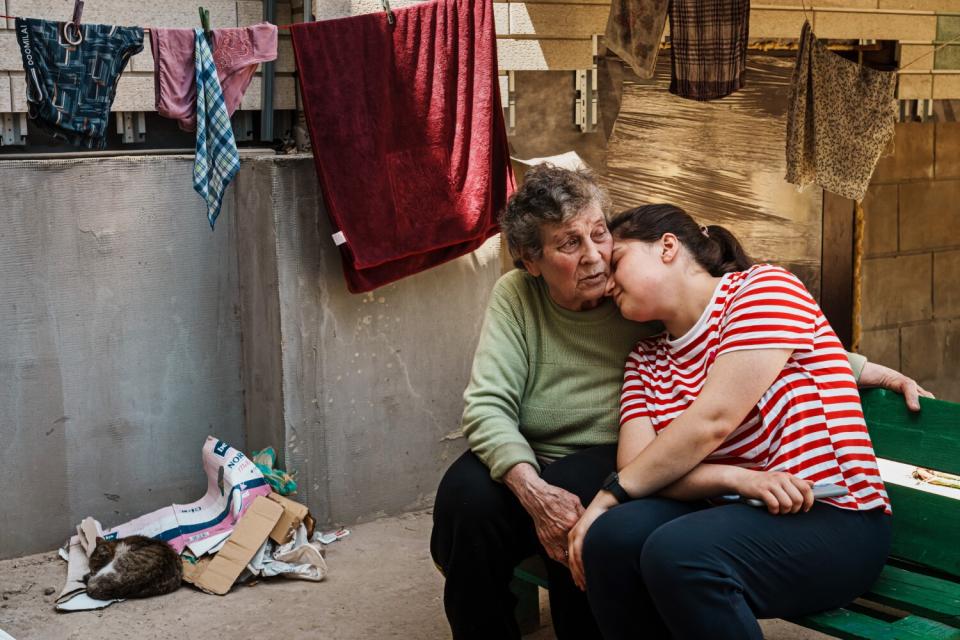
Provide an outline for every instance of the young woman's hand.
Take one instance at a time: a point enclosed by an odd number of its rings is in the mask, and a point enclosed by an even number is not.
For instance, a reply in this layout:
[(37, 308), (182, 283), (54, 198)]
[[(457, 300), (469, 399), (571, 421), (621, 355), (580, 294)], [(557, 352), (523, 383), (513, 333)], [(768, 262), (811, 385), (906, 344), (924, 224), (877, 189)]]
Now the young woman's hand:
[(744, 498), (755, 498), (761, 500), (771, 514), (790, 514), (802, 511), (806, 512), (813, 506), (814, 500), (812, 483), (785, 472), (774, 472), (743, 470), (745, 473), (740, 474), (735, 486), (736, 491)]
[(583, 542), (587, 532), (597, 518), (618, 503), (617, 499), (607, 491), (600, 491), (568, 534), (568, 565), (575, 583), (582, 590), (586, 590), (586, 583), (582, 559)]

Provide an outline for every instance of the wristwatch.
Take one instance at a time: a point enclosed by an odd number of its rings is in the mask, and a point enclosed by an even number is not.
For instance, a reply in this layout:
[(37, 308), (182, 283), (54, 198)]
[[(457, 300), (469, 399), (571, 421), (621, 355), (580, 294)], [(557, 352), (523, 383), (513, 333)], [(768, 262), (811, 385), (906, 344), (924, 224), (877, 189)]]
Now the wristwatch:
[(602, 489), (611, 493), (617, 500), (620, 504), (633, 500), (633, 499), (624, 489), (620, 484), (618, 473), (615, 471), (610, 473), (604, 481)]

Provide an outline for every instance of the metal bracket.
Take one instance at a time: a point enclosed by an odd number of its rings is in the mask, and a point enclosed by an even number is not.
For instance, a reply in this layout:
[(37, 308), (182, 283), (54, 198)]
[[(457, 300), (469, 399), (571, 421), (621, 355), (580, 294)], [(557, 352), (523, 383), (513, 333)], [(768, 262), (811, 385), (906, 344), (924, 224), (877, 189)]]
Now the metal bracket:
[(590, 132), (595, 130), (598, 122), (597, 110), (598, 106), (597, 79), (596, 69), (576, 70), (576, 86), (577, 96), (575, 102), (575, 110), (574, 123), (584, 132)]
[(899, 122), (907, 122), (919, 120), (920, 122), (934, 121), (934, 103), (933, 99), (904, 99), (899, 101)]
[(146, 118), (144, 112), (116, 112), (117, 131), (122, 137), (122, 142), (126, 144), (145, 143), (146, 133)]
[(501, 102), (504, 113), (504, 117), (507, 133), (512, 135), (515, 130), (516, 122), (515, 71), (507, 71), (506, 74), (499, 77), (500, 84)]
[(593, 56), (593, 67), (588, 69), (575, 70), (576, 94), (574, 109), (574, 123), (584, 132), (591, 132), (596, 130), (598, 119), (598, 76), (597, 72), (598, 38), (595, 34), (592, 38)]
[(2, 136), (0, 136), (0, 146), (13, 146), (26, 145), (28, 130), (28, 121), (26, 113), (4, 113), (0, 115), (0, 127), (2, 127)]

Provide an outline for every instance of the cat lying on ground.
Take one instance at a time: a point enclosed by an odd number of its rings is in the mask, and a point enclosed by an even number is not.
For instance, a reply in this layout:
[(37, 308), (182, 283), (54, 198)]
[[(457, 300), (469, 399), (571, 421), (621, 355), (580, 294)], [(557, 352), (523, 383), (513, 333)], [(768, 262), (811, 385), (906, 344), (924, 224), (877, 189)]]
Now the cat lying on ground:
[(138, 535), (115, 540), (107, 540), (98, 537), (96, 546), (89, 560), (90, 572), (83, 579), (87, 586), (87, 593), (93, 598), (102, 600), (113, 599), (139, 598), (165, 594), (177, 590), (181, 585), (183, 573), (181, 559), (174, 549), (164, 541)]

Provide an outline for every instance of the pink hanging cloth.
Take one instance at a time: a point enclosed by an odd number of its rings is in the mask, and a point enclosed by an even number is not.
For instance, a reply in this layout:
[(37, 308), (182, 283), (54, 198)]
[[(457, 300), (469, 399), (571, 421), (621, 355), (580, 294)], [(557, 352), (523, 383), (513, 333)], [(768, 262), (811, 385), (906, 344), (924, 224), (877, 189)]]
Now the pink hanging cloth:
[[(193, 132), (196, 128), (195, 29), (175, 28), (152, 28), (150, 34), (151, 50), (154, 58), (156, 110), (161, 116), (177, 120), (180, 129)], [(275, 60), (277, 56), (277, 26), (264, 22), (249, 27), (214, 29), (212, 33), (213, 55), (228, 114), (232, 115), (240, 105), (243, 97), (253, 78), (259, 64)]]
[(368, 291), (471, 252), (499, 230), (496, 218), (514, 188), (499, 92), (492, 0), (433, 0), (393, 11), (396, 23), (391, 27), (384, 12), (292, 25), (291, 30), (301, 88), (318, 177), (341, 256), (349, 290), (355, 293)]

